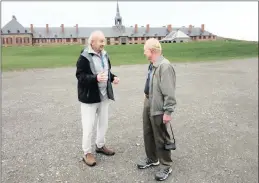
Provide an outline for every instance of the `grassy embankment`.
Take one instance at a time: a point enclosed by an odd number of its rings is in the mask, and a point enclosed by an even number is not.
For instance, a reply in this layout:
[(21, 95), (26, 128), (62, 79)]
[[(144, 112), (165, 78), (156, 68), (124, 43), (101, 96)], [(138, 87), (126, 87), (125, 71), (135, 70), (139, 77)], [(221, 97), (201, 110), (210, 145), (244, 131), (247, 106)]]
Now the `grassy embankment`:
[[(61, 45), (57, 46), (11, 47), (2, 47), (2, 68), (4, 71), (11, 70), (15, 70), (35, 68), (42, 68), (65, 67), (70, 66), (75, 67), (76, 62), (80, 52), (83, 47), (82, 45)], [(163, 50), (163, 54), (172, 62), (191, 62), (200, 61), (223, 60), (239, 58), (243, 58), (258, 57), (258, 42), (232, 41), (212, 41), (210, 42), (195, 42), (171, 44), (162, 44)], [(138, 45), (121, 45), (105, 46), (110, 56), (113, 65), (140, 64), (148, 64), (143, 54), (143, 45)]]

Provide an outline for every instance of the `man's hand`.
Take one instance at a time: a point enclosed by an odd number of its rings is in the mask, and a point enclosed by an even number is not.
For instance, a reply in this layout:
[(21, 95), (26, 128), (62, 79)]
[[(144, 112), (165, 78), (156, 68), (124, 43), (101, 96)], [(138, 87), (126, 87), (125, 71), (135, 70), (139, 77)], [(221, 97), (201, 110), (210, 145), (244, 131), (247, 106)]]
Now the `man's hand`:
[(104, 71), (102, 72), (97, 75), (97, 81), (100, 82), (107, 82), (108, 78), (105, 72)]
[(119, 82), (119, 78), (118, 77), (114, 77), (114, 81), (113, 82), (114, 84), (118, 84)]
[(163, 123), (165, 124), (172, 120), (172, 119), (171, 115), (164, 114), (163, 117)]

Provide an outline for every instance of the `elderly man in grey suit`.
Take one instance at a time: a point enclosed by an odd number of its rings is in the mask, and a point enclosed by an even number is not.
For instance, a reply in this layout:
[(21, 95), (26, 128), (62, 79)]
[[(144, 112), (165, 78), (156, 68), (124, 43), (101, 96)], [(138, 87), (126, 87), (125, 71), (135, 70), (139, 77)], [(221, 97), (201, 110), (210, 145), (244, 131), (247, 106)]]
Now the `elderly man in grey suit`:
[(176, 104), (175, 91), (176, 79), (175, 72), (173, 67), (167, 59), (162, 56), (162, 50), (161, 45), (157, 39), (152, 38), (147, 40), (144, 46), (144, 53), (147, 58), (150, 62), (149, 70), (144, 92), (145, 96), (143, 114), (143, 120), (144, 142), (145, 146), (146, 158), (143, 162), (138, 163), (137, 165), (139, 169), (144, 169), (153, 166), (162, 165), (161, 170), (155, 174), (155, 179), (160, 181), (167, 179), (172, 170), (171, 166), (172, 162), (171, 155), (171, 150), (167, 149), (166, 145), (170, 140), (172, 135), (172, 131), (168, 130), (168, 125), (172, 119), (171, 115), (174, 111)]

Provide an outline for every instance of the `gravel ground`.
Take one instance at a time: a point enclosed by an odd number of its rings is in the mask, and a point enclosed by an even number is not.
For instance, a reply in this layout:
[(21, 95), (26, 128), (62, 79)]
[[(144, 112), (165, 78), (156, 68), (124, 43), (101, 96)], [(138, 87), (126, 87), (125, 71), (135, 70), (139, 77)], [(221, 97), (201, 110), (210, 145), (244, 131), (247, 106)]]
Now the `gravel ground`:
[[(3, 74), (2, 99), (2, 183), (34, 183), (38, 182), (51, 183), (150, 183), (154, 182), (154, 174), (158, 167), (147, 170), (137, 170), (136, 163), (140, 158), (145, 157), (142, 133), (143, 88), (147, 69), (147, 65), (113, 67), (113, 72), (119, 76), (121, 80), (120, 85), (114, 86), (116, 102), (112, 102), (110, 108), (109, 129), (107, 135), (107, 146), (111, 147), (116, 150), (116, 155), (112, 157), (106, 157), (102, 155), (97, 155), (98, 166), (91, 168), (85, 165), (81, 160), (82, 153), (81, 148), (81, 135), (80, 106), (77, 100), (75, 68), (45, 69), (32, 70), (21, 72), (7, 72)], [(172, 152), (173, 164), (173, 171), (169, 179), (164, 182), (185, 183), (258, 183), (258, 58), (251, 59), (188, 64), (174, 64), (177, 75), (177, 97), (178, 105), (172, 122), (177, 142), (177, 150)]]

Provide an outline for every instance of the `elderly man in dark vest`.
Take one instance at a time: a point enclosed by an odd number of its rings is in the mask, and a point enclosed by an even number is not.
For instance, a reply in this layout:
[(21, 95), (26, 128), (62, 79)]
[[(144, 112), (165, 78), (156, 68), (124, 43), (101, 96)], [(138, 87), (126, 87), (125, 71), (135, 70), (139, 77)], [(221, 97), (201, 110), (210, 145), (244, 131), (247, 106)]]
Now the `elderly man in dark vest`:
[(114, 96), (113, 92), (112, 83), (118, 84), (120, 79), (111, 72), (111, 65), (109, 57), (107, 53), (104, 49), (105, 42), (105, 38), (104, 34), (100, 31), (94, 31), (90, 36), (88, 40), (88, 47), (83, 50), (80, 55), (77, 62), (76, 77), (78, 81), (78, 99), (81, 103), (81, 117), (83, 130), (82, 147), (84, 154), (83, 159), (86, 164), (90, 166), (96, 165), (96, 161), (91, 148), (92, 144), (91, 140), (94, 126), (96, 122), (97, 123), (96, 150), (97, 153), (102, 153), (106, 155), (111, 156), (116, 153), (112, 150), (108, 149), (105, 145), (106, 144), (105, 137), (108, 127), (108, 109), (110, 100), (114, 100)]

